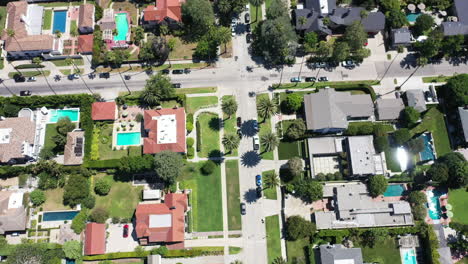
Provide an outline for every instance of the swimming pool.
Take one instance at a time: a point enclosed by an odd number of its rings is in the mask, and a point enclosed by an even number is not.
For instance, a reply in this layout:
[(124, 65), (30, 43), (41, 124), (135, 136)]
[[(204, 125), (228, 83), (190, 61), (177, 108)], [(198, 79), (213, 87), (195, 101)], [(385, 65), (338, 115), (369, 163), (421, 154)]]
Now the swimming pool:
[(43, 215), (43, 221), (60, 221), (71, 220), (80, 212), (78, 211), (59, 211), (55, 212), (44, 212)]
[(118, 35), (114, 36), (114, 41), (126, 41), (128, 32), (129, 26), (127, 18), (127, 13), (117, 13), (115, 16), (116, 25), (117, 29), (117, 34)]
[(61, 10), (63, 11), (54, 11), (53, 20), (53, 33), (57, 31), (57, 30), (63, 33), (66, 31), (66, 23), (67, 11), (65, 10)]
[(409, 248), (411, 249), (401, 249), (402, 260), (402, 264), (417, 264), (417, 262), (415, 250), (414, 248)]
[(117, 145), (120, 146), (135, 145), (139, 145), (141, 141), (141, 137), (140, 132), (132, 132), (128, 133), (118, 133), (117, 136)]
[(418, 154), (420, 154), (421, 161), (426, 161), (435, 160), (436, 158), (434, 152), (433, 145), (431, 144), (432, 138), (432, 137), (429, 133), (425, 133), (420, 136), (423, 140), (424, 142), (424, 150)]
[(66, 260), (65, 264), (75, 264), (75, 260), (71, 259), (66, 259)]
[(388, 186), (384, 194), (383, 193), (384, 197), (391, 197), (398, 196), (402, 196), (405, 190), (405, 189), (404, 185), (400, 184), (396, 185), (388, 185)]
[(416, 21), (416, 19), (422, 14), (420, 13), (411, 13), (406, 16), (406, 17), (408, 21), (412, 23)]
[(445, 195), (441, 192), (436, 190), (427, 190), (426, 193), (428, 205), (429, 215), (432, 220), (438, 220), (440, 219), (442, 214), (440, 202), (440, 196)]
[(49, 123), (55, 123), (62, 118), (67, 117), (73, 122), (78, 122), (79, 120), (79, 109), (60, 109), (58, 110), (51, 110), (49, 114)]

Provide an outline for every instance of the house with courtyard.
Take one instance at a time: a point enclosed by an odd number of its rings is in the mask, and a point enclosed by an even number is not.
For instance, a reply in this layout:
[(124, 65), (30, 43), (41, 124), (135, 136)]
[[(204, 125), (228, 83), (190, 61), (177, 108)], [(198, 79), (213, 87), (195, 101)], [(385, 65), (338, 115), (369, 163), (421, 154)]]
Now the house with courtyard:
[(106, 224), (96, 223), (87, 223), (85, 231), (84, 254), (87, 255), (94, 255), (105, 254), (106, 250)]
[(378, 120), (385, 121), (394, 121), (399, 119), (402, 111), (405, 107), (403, 100), (400, 98), (390, 98), (384, 99), (380, 98), (378, 99), (377, 99), (375, 104), (376, 106), (376, 116)]
[(463, 132), (465, 142), (468, 142), (468, 106), (464, 106), (466, 107), (458, 107), (459, 116), (461, 125)]
[(419, 112), (423, 112), (427, 110), (426, 103), (423, 91), (420, 89), (413, 89), (405, 91), (405, 94), (407, 102), (407, 106), (411, 106), (412, 107)]
[(322, 245), (319, 247), (320, 253), (320, 258), (321, 264), (363, 264), (362, 252), (360, 248), (347, 248), (340, 244), (335, 244), (333, 245)]
[(106, 43), (107, 49), (124, 48), (128, 48), (129, 46), (128, 42), (130, 41), (131, 29), (131, 17), (128, 11), (120, 11), (114, 12), (114, 10), (110, 8), (103, 10), (103, 15), (102, 19), (97, 22), (102, 32), (103, 41)]
[(185, 222), (185, 213), (188, 209), (188, 201), (187, 194), (177, 193), (170, 193), (165, 195), (163, 203), (141, 203), (137, 206), (135, 214), (136, 234), (140, 245), (151, 245), (158, 244), (165, 245), (171, 249), (180, 249), (184, 248)]
[(94, 14), (95, 10), (95, 6), (92, 4), (82, 4), (84, 5), (80, 5), (79, 10), (78, 25), (78, 29), (79, 33), (84, 35), (88, 34), (92, 34), (94, 30), (94, 25), (95, 18)]
[(11, 163), (9, 164), (23, 163), (34, 158), (35, 154), (35, 147), (36, 125), (32, 118), (33, 117), (20, 117), (8, 118), (0, 117), (0, 163)]
[(351, 121), (374, 121), (374, 104), (369, 94), (351, 94), (351, 92), (340, 92), (330, 88), (324, 88), (315, 93), (308, 94), (304, 96), (304, 111), (307, 130), (317, 133), (339, 133), (348, 128), (348, 123)]
[(91, 116), (94, 121), (112, 121), (117, 119), (118, 115), (118, 111), (117, 104), (114, 102), (94, 102), (92, 105), (92, 112)]
[(317, 229), (331, 229), (352, 228), (375, 227), (410, 226), (414, 224), (411, 208), (409, 203), (405, 201), (390, 199), (385, 199), (385, 197), (372, 198), (367, 191), (367, 186), (363, 183), (346, 183), (326, 184), (323, 189), (323, 197), (328, 201), (322, 210), (314, 213)]
[(468, 35), (468, 15), (466, 11), (468, 10), (468, 1), (464, 0), (453, 0), (453, 13), (456, 17), (456, 20), (449, 21), (443, 22), (441, 24), (442, 31), (445, 36), (464, 35)]
[(80, 165), (83, 163), (84, 149), (84, 144), (85, 146), (84, 139), (85, 139), (84, 135), (84, 131), (78, 130), (77, 130), (67, 133), (67, 140), (66, 144), (64, 148), (64, 165)]
[(180, 27), (180, 23), (182, 22), (182, 4), (185, 3), (185, 0), (157, 0), (155, 5), (148, 5), (142, 12), (141, 18), (141, 22), (143, 27), (148, 30), (153, 29), (157, 26), (161, 25), (165, 25), (173, 29)]
[(166, 150), (181, 153), (186, 153), (186, 122), (185, 109), (181, 107), (177, 108), (165, 108), (149, 110), (144, 110), (144, 124), (145, 134), (143, 140), (143, 154), (154, 154)]
[(0, 191), (0, 235), (5, 235), (13, 233), (22, 232), (26, 231), (26, 225), (28, 218), (26, 210), (23, 205), (23, 192)]
[(7, 2), (7, 12), (6, 29), (11, 30), (15, 33), (14, 36), (10, 36), (4, 31), (2, 38), (4, 42), (4, 49), (7, 53), (8, 57), (12, 59), (29, 58), (40, 56), (43, 54), (61, 54), (63, 50), (63, 42), (61, 38), (57, 38), (49, 34), (42, 34), (42, 27), (44, 12), (44, 7), (34, 4), (29, 4), (25, 1)]

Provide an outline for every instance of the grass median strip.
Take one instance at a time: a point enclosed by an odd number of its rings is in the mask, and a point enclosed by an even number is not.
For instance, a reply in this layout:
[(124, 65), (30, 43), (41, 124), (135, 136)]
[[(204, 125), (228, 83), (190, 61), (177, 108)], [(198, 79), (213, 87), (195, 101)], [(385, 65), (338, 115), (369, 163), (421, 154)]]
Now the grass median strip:
[(196, 87), (194, 88), (182, 88), (176, 89), (176, 94), (195, 94), (210, 93), (214, 93), (217, 91), (217, 87)]
[(218, 102), (218, 97), (216, 96), (205, 96), (201, 97), (188, 97), (186, 100), (186, 109), (187, 113), (191, 113), (193, 114), (198, 110), (204, 108), (212, 107), (217, 106)]
[(198, 117), (198, 121), (200, 124), (201, 139), (201, 143), (202, 149), (198, 153), (199, 157), (206, 157), (204, 158), (210, 157), (219, 156), (220, 145), (219, 138), (219, 118), (217, 114), (208, 112), (203, 112)]
[(262, 176), (263, 182), (262, 180), (264, 190), (264, 194), (266, 199), (271, 199), (276, 200), (277, 198), (277, 193), (276, 188), (265, 188), (265, 179), (268, 175), (273, 174), (276, 172), (273, 170), (268, 170), (270, 171), (266, 171), (262, 172)]
[(240, 200), (239, 174), (239, 169), (238, 160), (228, 160), (226, 163), (226, 178), (227, 192), (228, 214), (228, 226), (229, 230), (241, 230)]
[(66, 60), (53, 60), (49, 62), (53, 63), (53, 64), (58, 67), (71, 66), (73, 65), (80, 66), (84, 65), (84, 63), (83, 59), (72, 59), (73, 64), (68, 64), (68, 61)]
[[(231, 115), (230, 119), (229, 116), (223, 113), (224, 135), (225, 134), (236, 134), (237, 132), (236, 114)], [(233, 149), (230, 153), (226, 153), (228, 157), (233, 156), (238, 156), (238, 152), (236, 148), (234, 151)], [(235, 97), (231, 95), (227, 95), (222, 97), (222, 101), (233, 98)]]
[(277, 215), (272, 215), (274, 216), (269, 216), (265, 218), (266, 237), (267, 241), (267, 245), (268, 263), (272, 263), (277, 257), (281, 257), (281, 248), (280, 235), (279, 216)]
[[(43, 76), (42, 72), (43, 72), (45, 76), (49, 76), (50, 75), (50, 71), (46, 70), (40, 72), (38, 71), (22, 71), (21, 74), (22, 76), (27, 77), (32, 77), (39, 76), (43, 77)], [(19, 73), (15, 71), (16, 72), (9, 72), (8, 74), (9, 78), (14, 78), (15, 75), (19, 74)]]
[[(265, 120), (259, 116), (258, 117), (259, 131), (258, 135), (261, 139), (261, 136), (272, 131), (270, 118), (269, 118)], [(268, 160), (273, 160), (274, 158), (273, 151), (267, 152), (266, 153), (262, 144), (260, 144), (260, 155), (263, 159)], [(267, 94), (259, 94), (256, 99), (257, 105), (262, 98), (269, 98)]]

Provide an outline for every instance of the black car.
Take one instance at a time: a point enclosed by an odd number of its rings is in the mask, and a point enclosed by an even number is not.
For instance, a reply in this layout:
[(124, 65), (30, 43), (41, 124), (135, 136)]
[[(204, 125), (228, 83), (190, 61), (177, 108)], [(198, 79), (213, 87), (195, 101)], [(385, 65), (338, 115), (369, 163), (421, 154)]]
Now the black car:
[(105, 73), (101, 73), (99, 74), (99, 78), (103, 78), (107, 79), (110, 78), (110, 73), (106, 72)]
[(253, 120), (253, 127), (256, 132), (258, 132), (259, 131), (258, 122), (257, 120)]
[(256, 190), (257, 198), (261, 198), (263, 196), (262, 191), (262, 187), (257, 187)]
[(432, 93), (429, 91), (425, 91), (424, 93), (425, 99), (427, 102), (431, 102), (435, 100), (432, 99), (434, 99)]
[(241, 127), (242, 121), (241, 117), (237, 117), (237, 127), (241, 128), (239, 127)]
[(189, 74), (191, 71), (191, 69), (187, 68), (185, 68), (184, 71), (185, 74)]
[(252, 38), (251, 34), (247, 34), (246, 37), (246, 41), (247, 43), (251, 43), (252, 42)]
[(31, 91), (27, 90), (22, 90), (24, 91), (20, 91), (20, 96), (30, 96), (32, 94)]
[(17, 74), (15, 75), (14, 76), (14, 81), (17, 82), (25, 82), (26, 80), (26, 78), (24, 76)]
[(241, 129), (238, 129), (237, 131), (237, 135), (238, 135), (241, 140), (243, 136), (242, 133)]
[(93, 73), (89, 73), (88, 76), (89, 79), (94, 79), (96, 76), (97, 75)]
[(305, 80), (305, 82), (315, 82), (316, 81), (316, 77), (306, 77)]
[(175, 88), (180, 88), (181, 87), (181, 83), (174, 83), (171, 85)]
[(129, 75), (124, 75), (124, 79), (126, 80), (130, 80), (131, 78), (131, 76)]
[(295, 92), (292, 90), (287, 89), (285, 92), (287, 93), (285, 94), (290, 94)]
[(320, 77), (318, 79), (319, 82), (324, 82), (328, 81), (328, 78), (324, 76)]
[(241, 214), (244, 215), (246, 214), (246, 204), (245, 203), (241, 203), (240, 206)]
[(170, 72), (170, 70), (168, 69), (164, 69), (160, 72), (163, 74), (169, 74)]
[(246, 27), (246, 31), (250, 33), (251, 32), (251, 28), (250, 24), (247, 24)]
[(245, 19), (245, 23), (250, 23), (250, 14), (248, 13), (246, 13), (244, 17)]
[(172, 73), (173, 74), (183, 74), (184, 72), (184, 70), (180, 69), (175, 69), (177, 70), (173, 70)]

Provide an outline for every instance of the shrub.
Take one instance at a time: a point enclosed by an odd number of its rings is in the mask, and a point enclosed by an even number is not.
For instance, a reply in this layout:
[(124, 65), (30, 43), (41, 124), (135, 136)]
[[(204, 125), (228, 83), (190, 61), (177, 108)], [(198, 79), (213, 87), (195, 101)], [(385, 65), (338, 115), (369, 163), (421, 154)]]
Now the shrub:
[(50, 147), (45, 147), (43, 148), (42, 148), (39, 154), (39, 158), (44, 160), (48, 160), (56, 156), (52, 148)]
[(88, 217), (88, 210), (86, 209), (82, 209), (75, 217), (72, 221), (71, 228), (76, 234), (80, 234), (85, 228)]
[(286, 224), (285, 226), (286, 234), (286, 238), (289, 240), (296, 241), (294, 240), (300, 239), (311, 236), (315, 233), (316, 229), (315, 225), (312, 222), (308, 221), (300, 216), (296, 215), (287, 218)]
[(135, 118), (136, 121), (139, 122), (143, 122), (144, 120), (144, 118), (142, 114), (140, 113), (138, 113)]
[(395, 143), (400, 146), (402, 145), (411, 139), (411, 135), (409, 129), (405, 128), (402, 128), (393, 133), (394, 139), (395, 139)]
[(109, 216), (107, 209), (103, 208), (96, 208), (91, 212), (90, 216), (90, 220), (94, 222), (101, 223), (105, 223)]
[(306, 127), (304, 121), (301, 119), (296, 119), (289, 127), (286, 132), (286, 136), (291, 139), (293, 139), (295, 140), (303, 137), (306, 130)]
[(32, 202), (34, 206), (38, 206), (42, 204), (46, 201), (46, 197), (44, 192), (40, 190), (36, 189), (37, 190), (32, 191), (30, 195), (31, 202)]
[(321, 199), (323, 195), (323, 186), (319, 182), (308, 179), (301, 179), (294, 184), (297, 195), (303, 200), (307, 202), (312, 202)]
[(82, 244), (80, 243), (82, 242), (70, 240), (72, 241), (66, 241), (64, 244), (62, 248), (66, 258), (71, 259), (81, 259), (82, 255)]
[(189, 122), (186, 123), (186, 127), (187, 133), (188, 133), (192, 132), (193, 128), (193, 123)]
[(209, 175), (213, 173), (216, 168), (216, 164), (211, 160), (209, 160), (205, 162), (201, 168), (202, 173), (206, 175)]
[(116, 224), (120, 223), (121, 219), (118, 217), (112, 217), (111, 222), (113, 223), (111, 224)]
[(103, 178), (103, 179), (98, 180), (95, 184), (95, 188), (94, 189), (96, 193), (102, 196), (104, 196), (108, 194), (111, 188), (111, 185), (108, 180), (107, 180)]
[(189, 147), (188, 149), (187, 147), (187, 158), (190, 159), (194, 158), (194, 153), (195, 151), (193, 147)]
[(96, 200), (95, 196), (93, 195), (88, 195), (88, 197), (87, 197), (82, 201), (82, 205), (86, 208), (90, 209), (94, 208)]
[(302, 104), (303, 98), (299, 94), (293, 93), (288, 95), (287, 96), (286, 98), (283, 102), (283, 109), (286, 110), (287, 113), (297, 112), (300, 108)]
[(372, 197), (376, 197), (382, 194), (386, 191), (388, 184), (387, 179), (382, 175), (375, 175), (371, 176), (368, 183), (368, 187), (369, 193)]
[(194, 141), (194, 138), (190, 137), (188, 139), (187, 137), (186, 143), (187, 147), (193, 147), (195, 139)]
[(73, 176), (69, 178), (66, 185), (64, 189), (63, 202), (66, 205), (74, 206), (83, 202), (83, 200), (89, 196), (89, 186), (88, 179), (80, 175), (73, 175)]
[(419, 112), (414, 108), (410, 106), (407, 106), (403, 111), (403, 120), (405, 123), (407, 127), (411, 127), (415, 125), (420, 118), (421, 116)]
[(46, 67), (44, 65), (32, 63), (33, 64), (24, 64), (16, 66), (15, 65), (15, 69), (29, 69), (42, 68)]
[(201, 152), (202, 149), (201, 134), (200, 122), (198, 121), (196, 121), (196, 148), (197, 152)]
[(388, 137), (385, 135), (383, 136), (381, 136), (375, 137), (374, 141), (374, 145), (377, 152), (382, 152), (389, 147)]

